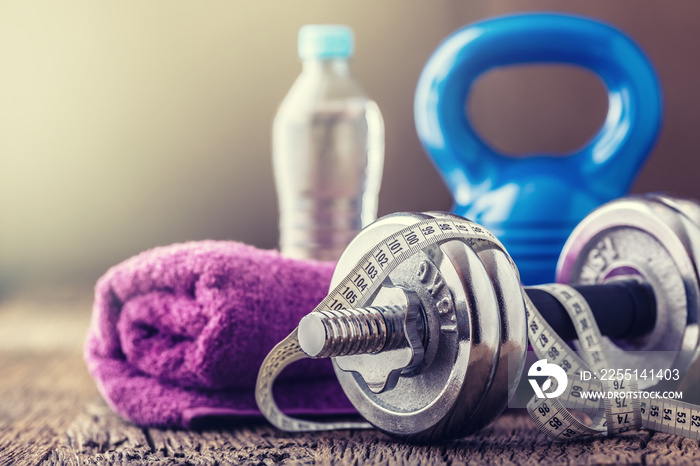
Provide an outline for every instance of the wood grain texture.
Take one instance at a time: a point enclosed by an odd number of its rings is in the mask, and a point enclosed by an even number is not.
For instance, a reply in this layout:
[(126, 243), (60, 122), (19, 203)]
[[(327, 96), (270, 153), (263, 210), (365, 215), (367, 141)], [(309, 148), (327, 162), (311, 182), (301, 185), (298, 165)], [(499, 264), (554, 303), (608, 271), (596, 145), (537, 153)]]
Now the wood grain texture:
[(220, 464), (453, 464), (552, 464), (691, 463), (700, 461), (700, 452), (697, 442), (673, 436), (643, 432), (630, 433), (614, 439), (598, 439), (566, 443), (551, 442), (536, 430), (525, 412), (512, 412), (504, 415), (477, 436), (438, 445), (411, 445), (389, 438), (376, 431), (340, 431), (311, 434), (289, 434), (280, 432), (261, 422), (242, 426), (195, 431), (143, 429), (116, 417), (102, 401), (96, 401), (89, 404), (68, 428), (59, 445), (50, 451), (42, 464), (120, 464), (133, 463), (166, 465), (173, 464), (209, 465)]
[[(342, 431), (307, 434), (289, 434), (280, 432), (263, 422), (220, 425), (192, 431), (141, 428), (116, 416), (100, 398), (85, 369), (81, 354), (82, 336), (87, 328), (89, 303), (84, 300), (63, 307), (51, 302), (34, 302), (14, 301), (0, 306), (0, 464), (86, 465), (137, 464), (151, 465), (290, 464), (376, 464), (383, 465), (416, 464), (608, 464), (631, 463), (688, 464), (700, 462), (699, 442), (673, 436), (643, 431), (630, 433), (611, 439), (602, 438), (565, 443), (551, 442), (534, 427), (527, 414), (522, 411), (510, 411), (477, 435), (460, 440), (437, 445), (413, 445), (400, 442), (375, 431)], [(16, 318), (20, 309), (24, 318)]]

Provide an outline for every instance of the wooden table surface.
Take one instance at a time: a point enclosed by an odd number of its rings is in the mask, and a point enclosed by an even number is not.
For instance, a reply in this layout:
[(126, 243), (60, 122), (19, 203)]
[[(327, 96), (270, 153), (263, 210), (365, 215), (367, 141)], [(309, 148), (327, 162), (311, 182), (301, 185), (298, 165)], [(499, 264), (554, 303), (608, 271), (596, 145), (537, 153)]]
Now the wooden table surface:
[(90, 293), (54, 293), (5, 297), (0, 304), (0, 465), (21, 464), (286, 464), (448, 464), (482, 463), (509, 464), (693, 463), (700, 462), (700, 449), (697, 441), (643, 431), (631, 433), (612, 439), (601, 438), (564, 444), (550, 441), (535, 428), (527, 415), (521, 412), (506, 413), (478, 435), (440, 445), (420, 446), (401, 443), (374, 431), (344, 431), (308, 434), (287, 434), (279, 432), (262, 422), (224, 426), (198, 431), (184, 431), (141, 428), (114, 415), (101, 399), (82, 361), (81, 349), (90, 317), (91, 299)]

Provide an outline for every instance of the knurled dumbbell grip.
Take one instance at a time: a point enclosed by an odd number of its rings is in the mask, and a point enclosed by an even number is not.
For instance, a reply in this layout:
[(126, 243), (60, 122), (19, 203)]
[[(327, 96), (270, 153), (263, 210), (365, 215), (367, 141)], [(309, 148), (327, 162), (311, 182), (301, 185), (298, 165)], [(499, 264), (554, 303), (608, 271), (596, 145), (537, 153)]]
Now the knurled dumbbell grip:
[[(603, 335), (616, 339), (632, 339), (641, 337), (651, 332), (656, 322), (656, 301), (651, 286), (634, 280), (619, 280), (602, 285), (580, 286), (573, 286), (586, 300), (590, 306), (597, 323)], [(559, 301), (547, 292), (533, 288), (526, 288), (526, 292), (538, 310), (556, 333), (565, 340), (575, 340), (576, 335), (572, 321)]]

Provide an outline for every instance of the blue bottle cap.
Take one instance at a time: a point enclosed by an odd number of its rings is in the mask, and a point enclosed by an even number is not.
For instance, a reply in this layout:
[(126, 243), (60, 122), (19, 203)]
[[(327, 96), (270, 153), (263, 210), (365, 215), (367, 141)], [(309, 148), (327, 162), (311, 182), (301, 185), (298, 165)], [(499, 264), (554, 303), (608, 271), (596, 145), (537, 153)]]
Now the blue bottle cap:
[(302, 59), (346, 58), (352, 56), (354, 51), (354, 35), (352, 29), (346, 26), (340, 25), (305, 25), (300, 29), (298, 37), (298, 55)]

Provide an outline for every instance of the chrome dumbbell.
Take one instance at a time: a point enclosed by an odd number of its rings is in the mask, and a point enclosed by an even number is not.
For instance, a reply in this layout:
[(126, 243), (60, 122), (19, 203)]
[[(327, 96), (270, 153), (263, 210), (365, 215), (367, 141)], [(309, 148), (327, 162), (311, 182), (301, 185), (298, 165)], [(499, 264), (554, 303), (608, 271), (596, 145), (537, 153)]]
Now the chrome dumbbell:
[[(392, 435), (422, 440), (460, 437), (477, 431), (497, 417), (506, 406), (521, 375), (527, 346), (525, 305), (518, 274), (506, 252), (490, 241), (453, 239), (435, 243), (407, 257), (393, 256), (396, 265), (361, 308), (347, 309), (331, 304), (325, 311), (311, 313), (302, 320), (296, 334), (300, 348), (310, 357), (332, 357), (338, 380), (357, 410), (374, 426)], [(700, 240), (700, 207), (693, 201), (657, 195), (619, 199), (598, 209), (581, 222), (567, 242), (558, 264), (557, 281), (573, 284), (588, 301), (604, 333), (611, 337), (609, 344), (620, 367), (683, 367), (690, 363), (685, 357), (652, 361), (633, 350), (689, 354), (698, 344), (697, 318), (700, 292), (696, 259)], [(366, 256), (382, 241), (401, 230), (429, 219), (459, 218), (451, 214), (432, 212), (421, 214), (395, 214), (380, 219), (361, 232), (340, 258), (330, 289), (352, 282), (344, 296), (349, 304), (372, 269), (353, 275), (364, 260), (371, 266), (389, 258)], [(570, 322), (556, 302), (534, 290), (526, 293), (559, 335), (571, 339)]]

